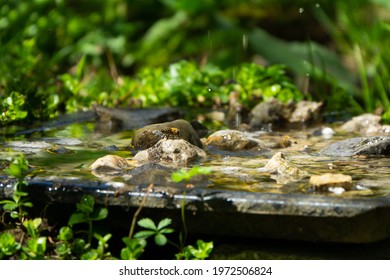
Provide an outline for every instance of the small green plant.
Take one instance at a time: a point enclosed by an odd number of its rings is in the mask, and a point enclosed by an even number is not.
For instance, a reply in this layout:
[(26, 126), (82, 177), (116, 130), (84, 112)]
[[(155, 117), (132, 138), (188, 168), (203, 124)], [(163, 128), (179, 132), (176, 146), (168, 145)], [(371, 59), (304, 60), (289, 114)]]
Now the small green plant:
[(23, 119), (27, 116), (28, 112), (24, 110), (23, 105), (24, 107), (25, 101), (25, 96), (21, 95), (19, 92), (13, 91), (8, 97), (4, 98), (0, 105), (0, 124), (6, 124), (15, 121)]
[(197, 240), (196, 245), (198, 246), (196, 247), (189, 245), (183, 248), (183, 249), (180, 253), (176, 254), (176, 258), (180, 260), (182, 259), (187, 260), (202, 260), (207, 259), (210, 255), (213, 249), (213, 242), (205, 242), (201, 240)]
[(14, 235), (8, 232), (2, 232), (4, 233), (0, 233), (0, 259), (4, 259), (6, 257), (10, 257), (17, 253), (21, 248), (21, 247), (20, 243), (16, 241)]
[(70, 226), (77, 224), (85, 223), (88, 225), (88, 229), (87, 233), (88, 237), (88, 243), (90, 243), (92, 239), (93, 233), (93, 222), (95, 221), (102, 220), (106, 218), (108, 214), (107, 208), (99, 207), (95, 208), (95, 201), (92, 195), (84, 195), (81, 199), (79, 203), (76, 204), (77, 210), (75, 213), (73, 213), (69, 219), (68, 224)]
[(194, 167), (188, 170), (184, 169), (181, 169), (177, 171), (172, 173), (171, 178), (173, 182), (179, 182), (184, 181), (189, 182), (191, 178), (197, 175), (206, 174), (208, 174), (212, 172), (211, 168), (198, 166), (194, 166)]
[(4, 170), (7, 175), (14, 177), (18, 180), (17, 181), (14, 186), (14, 192), (11, 200), (4, 200), (0, 201), (0, 204), (3, 204), (3, 209), (10, 212), (10, 216), (14, 219), (18, 219), (22, 222), (24, 221), (28, 213), (25, 207), (30, 208), (34, 205), (28, 200), (28, 194), (25, 190), (27, 186), (27, 182), (25, 179), (28, 173), (29, 168), (28, 163), (23, 154), (19, 156), (14, 158), (11, 163), (9, 167)]
[(26, 220), (22, 223), (27, 232), (29, 238), (27, 240), (27, 245), (22, 247), (22, 251), (21, 258), (24, 259), (44, 259), (47, 247), (47, 236), (40, 236), (39, 228), (42, 222), (42, 218), (36, 218), (32, 220)]
[(147, 244), (147, 243), (145, 239), (140, 239), (125, 237), (121, 240), (125, 243), (126, 247), (121, 250), (120, 256), (122, 260), (135, 260), (140, 258)]
[(173, 182), (177, 182), (186, 181), (186, 187), (184, 190), (183, 198), (181, 208), (181, 215), (183, 227), (183, 230), (180, 234), (179, 238), (181, 246), (180, 247), (180, 252), (176, 256), (177, 259), (203, 259), (207, 258), (210, 254), (213, 248), (213, 242), (205, 242), (201, 240), (198, 240), (197, 243), (198, 248), (193, 247), (192, 245), (184, 246), (186, 242), (188, 232), (186, 224), (185, 213), (185, 200), (186, 188), (193, 186), (189, 184), (192, 177), (202, 174), (208, 174), (212, 172), (212, 169), (210, 168), (198, 166), (195, 166), (188, 170), (182, 169), (172, 173), (171, 178)]
[(167, 237), (164, 235), (174, 232), (173, 228), (168, 228), (168, 226), (172, 223), (172, 219), (166, 218), (162, 220), (156, 225), (151, 219), (147, 218), (142, 219), (137, 222), (139, 226), (146, 229), (138, 232), (134, 235), (134, 238), (137, 238), (146, 239), (150, 237), (154, 236), (154, 240), (157, 245), (162, 246), (166, 245), (168, 241)]
[(111, 253), (107, 251), (108, 245), (108, 241), (112, 236), (112, 234), (107, 234), (103, 236), (100, 235), (96, 233), (94, 233), (94, 237), (98, 240), (98, 244), (96, 249), (90, 249), (86, 252), (81, 255), (81, 259), (84, 260), (96, 260), (100, 259), (101, 260), (106, 259), (110, 259), (112, 258)]

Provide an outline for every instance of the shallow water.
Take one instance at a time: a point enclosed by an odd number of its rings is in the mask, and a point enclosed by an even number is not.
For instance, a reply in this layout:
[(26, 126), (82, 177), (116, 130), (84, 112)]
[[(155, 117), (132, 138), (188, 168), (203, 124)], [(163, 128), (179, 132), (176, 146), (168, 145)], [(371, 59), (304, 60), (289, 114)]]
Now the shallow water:
[[(237, 152), (220, 150), (213, 147), (205, 147), (209, 157), (204, 161), (193, 164), (211, 167), (213, 171), (207, 188), (256, 192), (265, 192), (285, 194), (298, 193), (312, 195), (318, 194), (334, 196), (338, 194), (327, 191), (317, 191), (308, 185), (309, 177), (303, 179), (295, 183), (279, 184), (267, 173), (259, 171), (275, 153), (282, 152), (286, 159), (293, 163), (298, 167), (305, 170), (311, 175), (327, 173), (340, 173), (352, 176), (353, 182), (353, 189), (338, 195), (347, 197), (376, 196), (388, 195), (390, 191), (390, 158), (386, 157), (376, 158), (366, 158), (362, 157), (354, 158), (334, 158), (320, 155), (320, 150), (332, 142), (345, 139), (353, 136), (337, 134), (330, 138), (319, 136), (313, 136), (315, 128), (284, 131), (264, 132), (256, 132), (250, 133), (270, 146), (275, 143), (284, 135), (288, 135), (297, 141), (288, 148), (271, 148), (265, 151), (258, 151), (254, 150)], [(131, 161), (134, 152), (129, 147), (133, 131), (124, 131), (108, 136), (104, 136), (94, 130), (94, 123), (71, 124), (64, 128), (13, 137), (3, 138), (0, 150), (0, 165), (5, 165), (8, 158), (23, 152), (33, 167), (35, 176), (65, 178), (75, 178), (93, 180), (98, 179), (89, 172), (89, 166), (98, 158), (108, 154), (112, 154), (124, 157), (132, 163), (134, 167), (140, 165)], [(123, 182), (123, 178), (117, 177), (113, 181)], [(58, 148), (66, 148), (65, 153)], [(0, 171), (0, 176), (5, 174)]]

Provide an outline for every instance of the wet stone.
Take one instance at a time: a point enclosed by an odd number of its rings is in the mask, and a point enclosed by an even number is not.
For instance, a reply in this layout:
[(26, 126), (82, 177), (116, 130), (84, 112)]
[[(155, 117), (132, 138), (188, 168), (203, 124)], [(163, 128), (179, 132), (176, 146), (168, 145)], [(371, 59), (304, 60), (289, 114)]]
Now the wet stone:
[(325, 173), (325, 174), (311, 176), (309, 181), (310, 185), (314, 187), (319, 190), (326, 190), (329, 188), (342, 188), (346, 190), (350, 190), (352, 187), (352, 177), (348, 175), (340, 174)]
[(145, 162), (156, 163), (176, 167), (181, 166), (185, 166), (190, 163), (199, 160), (205, 159), (207, 156), (204, 150), (182, 139), (162, 139), (149, 149), (138, 152), (134, 157), (134, 159), (140, 162), (147, 163)]
[(171, 184), (171, 175), (174, 169), (159, 164), (153, 163), (148, 163), (133, 169), (130, 171), (131, 178), (126, 182), (132, 185), (151, 184), (160, 185), (165, 186)]
[(257, 147), (260, 148), (264, 148), (264, 144), (259, 140), (248, 136), (244, 133), (236, 130), (220, 130), (212, 134), (207, 138), (206, 143), (207, 146), (214, 146), (220, 149), (233, 151), (246, 150), (252, 149)]
[(299, 168), (298, 166), (291, 162), (287, 160), (281, 152), (278, 152), (271, 158), (263, 168), (258, 168), (257, 171), (260, 172), (270, 173), (272, 179), (276, 180), (277, 184), (285, 184), (299, 181), (304, 178), (309, 176), (308, 172), (303, 169)]
[(72, 150), (62, 146), (54, 145), (54, 146), (46, 150), (50, 153), (55, 154), (64, 154), (62, 155), (68, 154), (72, 154), (76, 152)]
[(104, 173), (107, 172), (116, 171), (120, 171), (124, 170), (129, 167), (127, 160), (121, 157), (114, 155), (106, 155), (106, 156), (99, 158), (93, 163), (91, 164), (90, 169), (92, 171)]
[(137, 149), (146, 149), (151, 147), (155, 144), (162, 139), (183, 139), (196, 146), (203, 149), (203, 145), (197, 133), (188, 121), (180, 119), (174, 121), (149, 125), (142, 128), (136, 131), (132, 140), (131, 144)]
[(382, 126), (380, 125), (381, 117), (377, 115), (371, 114), (365, 114), (358, 116), (354, 117), (343, 125), (342, 124), (341, 129), (348, 132), (360, 134), (364, 136), (374, 135), (379, 133), (382, 132)]
[(324, 148), (321, 152), (323, 155), (334, 156), (356, 156), (360, 155), (369, 156), (390, 156), (390, 136), (373, 136), (371, 137), (360, 137), (339, 141), (332, 144)]
[(322, 106), (322, 102), (316, 102), (306, 101), (283, 103), (276, 99), (272, 98), (265, 102), (260, 103), (253, 108), (250, 114), (250, 125), (255, 128), (258, 127), (262, 127), (267, 124), (275, 124), (280, 125), (302, 123), (306, 124), (315, 122), (319, 120), (321, 115), (320, 114)]

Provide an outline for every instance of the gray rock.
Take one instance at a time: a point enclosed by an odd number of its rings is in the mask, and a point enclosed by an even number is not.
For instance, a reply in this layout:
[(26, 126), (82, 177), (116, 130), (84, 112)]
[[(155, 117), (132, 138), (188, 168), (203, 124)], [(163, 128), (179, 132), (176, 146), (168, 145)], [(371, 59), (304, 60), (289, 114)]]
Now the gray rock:
[(144, 162), (157, 163), (170, 166), (176, 167), (181, 166), (185, 166), (188, 164), (197, 160), (205, 159), (207, 156), (204, 150), (182, 139), (162, 139), (149, 149), (138, 152), (134, 157), (134, 159), (140, 162)]
[(324, 148), (321, 152), (323, 155), (334, 156), (354, 156), (358, 155), (375, 156), (379, 155), (390, 156), (390, 136), (373, 136), (371, 137), (359, 137), (336, 142)]
[(250, 126), (255, 127), (260, 127), (267, 124), (279, 122), (282, 118), (282, 111), (284, 106), (279, 100), (275, 99), (270, 99), (269, 101), (263, 102), (260, 103), (253, 108), (250, 114)]
[(377, 134), (381, 132), (382, 132), (382, 126), (380, 125), (381, 117), (373, 114), (365, 114), (354, 117), (343, 125), (342, 124), (341, 129), (346, 131), (348, 132), (360, 134), (363, 136), (367, 136)]
[(304, 101), (283, 103), (276, 99), (273, 98), (265, 102), (260, 103), (254, 107), (250, 114), (250, 125), (253, 127), (261, 127), (268, 123), (275, 124), (283, 124), (312, 123), (317, 121), (320, 119), (320, 115), (322, 103), (318, 102)]

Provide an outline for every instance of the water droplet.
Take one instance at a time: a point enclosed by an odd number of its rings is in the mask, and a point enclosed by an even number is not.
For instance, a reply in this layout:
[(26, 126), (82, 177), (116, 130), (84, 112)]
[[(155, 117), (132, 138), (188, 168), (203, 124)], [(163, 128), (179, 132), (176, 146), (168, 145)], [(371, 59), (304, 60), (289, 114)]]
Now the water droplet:
[(308, 73), (306, 73), (306, 77), (310, 77), (310, 74)]
[(303, 13), (304, 12), (304, 8), (300, 7), (302, 8), (299, 8), (299, 13)]
[(246, 34), (244, 34), (242, 38), (243, 49), (246, 50), (248, 45), (248, 38)]
[(212, 91), (211, 88), (208, 88), (208, 91), (211, 92)]
[(320, 8), (321, 7), (319, 3), (316, 3), (315, 6), (315, 8)]

